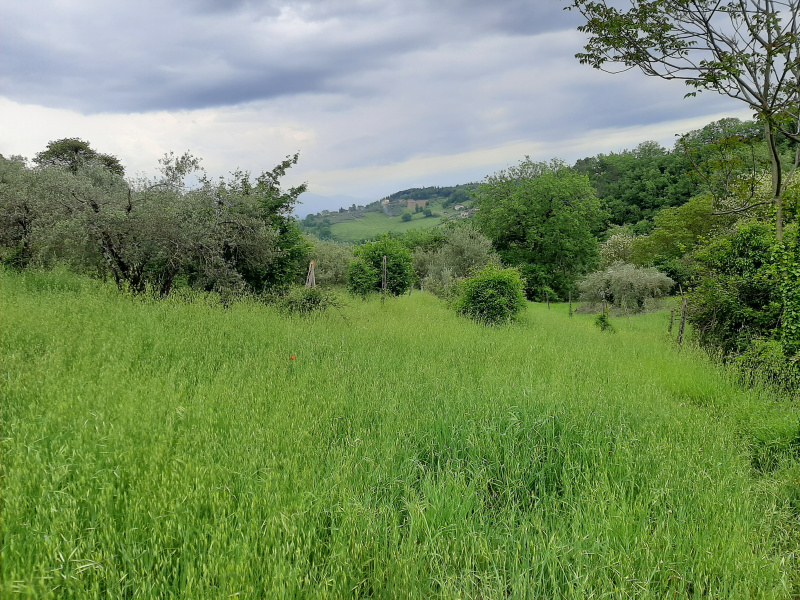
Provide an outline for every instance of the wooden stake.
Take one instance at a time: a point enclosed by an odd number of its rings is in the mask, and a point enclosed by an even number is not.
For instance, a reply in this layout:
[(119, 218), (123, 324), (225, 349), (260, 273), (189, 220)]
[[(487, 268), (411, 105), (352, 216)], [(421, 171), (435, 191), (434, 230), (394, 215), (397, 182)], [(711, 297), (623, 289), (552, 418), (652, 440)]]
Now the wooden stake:
[(571, 290), (569, 293), (569, 316), (571, 317), (573, 316), (572, 303), (571, 294)]
[(679, 330), (678, 341), (679, 346), (681, 346), (683, 341), (684, 332), (687, 313), (687, 300), (685, 296), (683, 299), (681, 314), (681, 318)]
[(673, 329), (675, 311), (674, 307), (671, 311), (669, 325), (668, 330), (668, 334), (672, 335), (671, 334)]
[(547, 292), (546, 290), (546, 301), (548, 310), (550, 309), (549, 294), (548, 290)]
[(387, 256), (385, 255), (383, 256), (382, 273), (382, 303), (386, 303), (385, 302), (387, 287)]
[(309, 267), (305, 287), (310, 288), (316, 288), (315, 275), (315, 261), (311, 260)]

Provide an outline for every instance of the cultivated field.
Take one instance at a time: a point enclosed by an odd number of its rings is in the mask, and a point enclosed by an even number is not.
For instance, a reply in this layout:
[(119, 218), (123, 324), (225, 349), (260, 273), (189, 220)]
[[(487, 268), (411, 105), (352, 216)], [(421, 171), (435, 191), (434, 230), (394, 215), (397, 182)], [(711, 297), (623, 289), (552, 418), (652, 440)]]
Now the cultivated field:
[(331, 224), (331, 232), (334, 239), (341, 242), (351, 242), (366, 239), (371, 239), (381, 234), (388, 233), (403, 233), (412, 229), (427, 229), (437, 226), (443, 222), (442, 218), (425, 217), (422, 213), (413, 214), (411, 221), (403, 222), (400, 216), (389, 217), (382, 212), (368, 212), (361, 218)]
[(347, 300), (347, 306), (313, 318), (288, 317), (254, 301), (225, 307), (208, 299), (150, 301), (121, 296), (109, 286), (65, 274), (2, 274), (2, 552), (0, 594), (3, 598), (720, 598), (798, 598), (800, 539), (800, 436), (797, 406), (759, 390), (742, 390), (690, 347), (679, 353), (666, 333), (668, 314), (612, 319), (617, 334), (599, 332), (590, 315), (567, 316), (567, 306), (530, 305), (520, 324), (489, 330), (458, 317), (426, 293), (381, 301)]

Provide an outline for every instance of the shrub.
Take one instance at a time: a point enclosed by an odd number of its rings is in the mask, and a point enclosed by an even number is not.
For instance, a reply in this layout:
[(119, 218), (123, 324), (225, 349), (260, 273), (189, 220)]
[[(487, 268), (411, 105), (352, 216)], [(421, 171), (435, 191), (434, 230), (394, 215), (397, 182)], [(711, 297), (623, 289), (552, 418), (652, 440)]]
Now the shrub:
[(358, 259), (350, 263), (347, 273), (347, 288), (350, 293), (364, 297), (370, 293), (376, 291), (376, 279), (380, 286), (381, 274), (377, 269), (362, 259)]
[(316, 288), (307, 288), (303, 286), (294, 286), (283, 298), (281, 302), (282, 308), (291, 313), (298, 313), (305, 314), (324, 311), (331, 307), (339, 306), (338, 302), (332, 293)]
[(401, 221), (406, 222), (411, 221), (412, 219), (412, 214), (408, 212), (404, 212), (401, 218)]
[(615, 263), (604, 271), (600, 271), (590, 274), (579, 284), (580, 300), (591, 305), (596, 305), (604, 300), (619, 308), (631, 309), (636, 312), (644, 309), (646, 300), (663, 296), (669, 293), (674, 285), (674, 281), (659, 271), (653, 268), (644, 268), (624, 263)]
[(387, 282), (388, 292), (393, 295), (401, 295), (411, 287), (415, 277), (412, 262), (411, 254), (407, 247), (400, 241), (386, 236), (374, 241), (368, 242), (354, 249), (356, 260), (350, 266), (348, 270), (348, 288), (351, 292), (363, 296), (372, 291), (381, 291), (383, 255), (387, 257)]
[(725, 355), (741, 353), (749, 347), (753, 339), (768, 339), (778, 336), (782, 310), (780, 289), (772, 268), (772, 250), (775, 237), (769, 224), (754, 221), (739, 224), (732, 234), (717, 238), (696, 252), (696, 258), (702, 270), (700, 283), (689, 296), (689, 319), (701, 344), (720, 351)]
[(595, 322), (596, 326), (603, 331), (614, 333), (615, 329), (609, 320), (607, 312), (603, 312), (596, 316)]
[(349, 246), (330, 241), (313, 240), (313, 248), (311, 255), (316, 262), (315, 273), (316, 283), (322, 285), (346, 285), (349, 265), (353, 260), (352, 250)]
[(493, 252), (491, 241), (479, 231), (470, 227), (456, 227), (446, 232), (444, 244), (434, 252), (415, 252), (413, 263), (414, 268), (425, 289), (441, 297), (450, 297), (455, 290), (455, 285), (458, 280), (468, 276), (473, 270), (482, 268), (492, 263), (499, 263), (499, 257)]
[(800, 357), (790, 357), (786, 355), (783, 345), (778, 340), (771, 340), (755, 339), (743, 353), (735, 357), (732, 362), (737, 367), (742, 378), (748, 384), (759, 382), (777, 386), (789, 390), (800, 390)]
[(454, 304), (456, 311), (462, 315), (487, 325), (499, 325), (515, 319), (525, 306), (525, 297), (524, 293), (525, 283), (517, 269), (510, 268), (502, 269), (494, 265), (489, 265), (459, 283), (458, 288), (458, 297)]

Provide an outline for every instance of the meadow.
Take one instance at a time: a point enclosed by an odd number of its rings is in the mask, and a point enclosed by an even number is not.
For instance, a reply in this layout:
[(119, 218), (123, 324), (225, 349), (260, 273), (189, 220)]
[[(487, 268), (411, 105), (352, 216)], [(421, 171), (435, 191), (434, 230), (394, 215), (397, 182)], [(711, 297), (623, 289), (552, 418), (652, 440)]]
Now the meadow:
[(567, 306), (530, 304), (518, 324), (489, 329), (458, 317), (435, 297), (422, 293), (382, 301), (347, 299), (344, 307), (311, 317), (289, 316), (252, 299), (225, 306), (211, 296), (185, 295), (159, 301), (122, 295), (110, 286), (67, 273), (0, 273), (2, 368), (0, 597), (9, 598), (795, 598), (800, 597), (800, 414), (797, 403), (760, 388), (744, 389), (725, 371), (689, 345), (679, 350), (667, 332), (668, 312), (611, 319), (617, 333), (600, 332), (592, 315), (568, 315)]
[[(379, 235), (387, 233), (403, 233), (412, 229), (428, 229), (440, 225), (446, 218), (426, 217), (421, 213), (412, 213), (412, 220), (403, 222), (400, 216), (390, 217), (381, 212), (366, 212), (361, 218), (336, 222), (331, 225), (331, 234), (333, 239), (340, 242), (351, 242), (366, 239), (371, 239)], [(432, 207), (439, 212), (441, 212), (440, 206), (434, 204)], [(453, 214), (452, 209), (448, 213)]]

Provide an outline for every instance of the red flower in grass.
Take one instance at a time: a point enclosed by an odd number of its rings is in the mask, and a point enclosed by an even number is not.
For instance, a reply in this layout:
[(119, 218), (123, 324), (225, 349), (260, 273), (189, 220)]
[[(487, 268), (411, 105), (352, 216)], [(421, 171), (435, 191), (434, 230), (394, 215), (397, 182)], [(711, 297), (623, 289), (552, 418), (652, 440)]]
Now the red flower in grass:
[(295, 355), (291, 355), (290, 358), (290, 360), (295, 360), (296, 358), (296, 356)]

